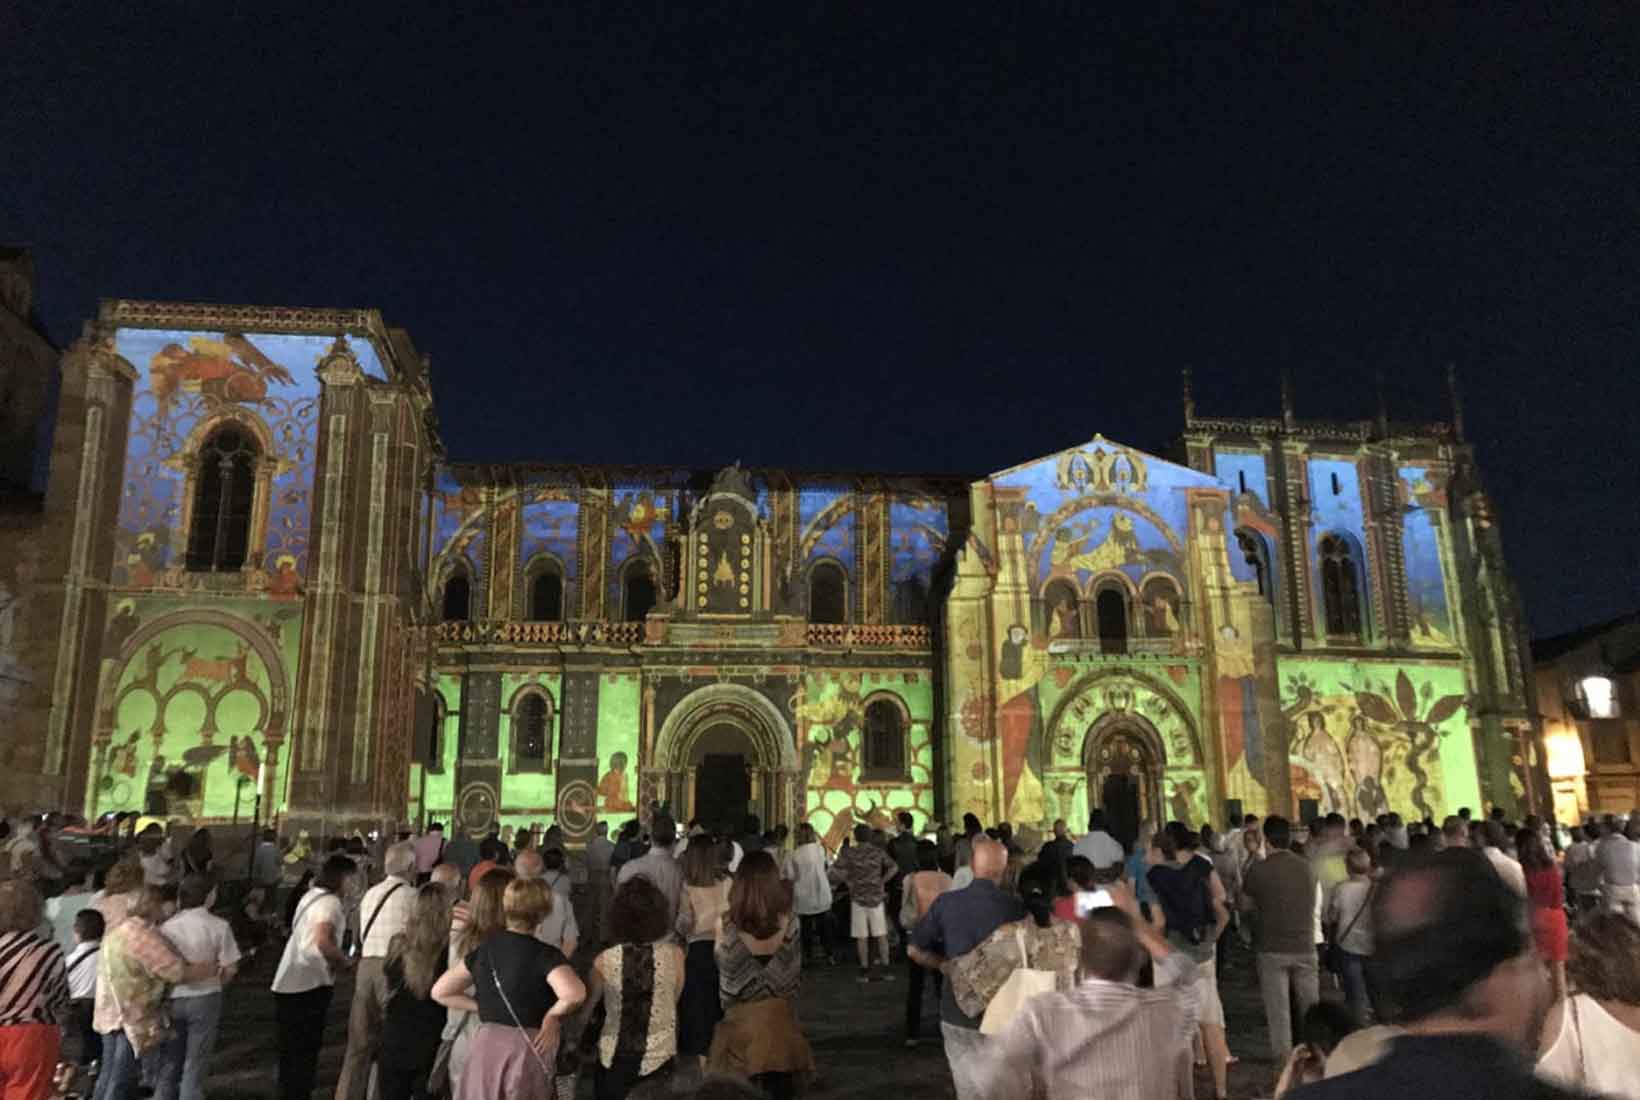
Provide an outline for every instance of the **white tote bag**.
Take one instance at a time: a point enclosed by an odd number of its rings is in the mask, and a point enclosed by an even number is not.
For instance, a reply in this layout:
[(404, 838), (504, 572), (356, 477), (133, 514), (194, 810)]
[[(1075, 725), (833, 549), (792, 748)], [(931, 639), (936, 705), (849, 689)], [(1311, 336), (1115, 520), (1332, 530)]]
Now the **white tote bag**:
[(1020, 966), (1014, 970), (986, 1007), (981, 1023), (980, 1032), (986, 1035), (996, 1035), (1005, 1031), (1030, 998), (1039, 994), (1055, 991), (1057, 975), (1052, 971), (1031, 969), (1023, 926), (1016, 928), (1016, 941), (1020, 954)]

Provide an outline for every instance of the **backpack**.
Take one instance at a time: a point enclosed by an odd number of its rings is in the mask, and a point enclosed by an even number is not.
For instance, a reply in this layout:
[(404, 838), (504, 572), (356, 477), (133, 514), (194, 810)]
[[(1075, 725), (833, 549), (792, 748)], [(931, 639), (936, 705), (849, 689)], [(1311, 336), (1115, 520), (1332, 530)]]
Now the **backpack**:
[(1214, 949), (1212, 930), (1216, 924), (1208, 882), (1213, 869), (1204, 861), (1193, 857), (1182, 867), (1157, 866), (1149, 870), (1148, 881), (1162, 903), (1167, 917), (1167, 937), (1198, 963), (1213, 956)]

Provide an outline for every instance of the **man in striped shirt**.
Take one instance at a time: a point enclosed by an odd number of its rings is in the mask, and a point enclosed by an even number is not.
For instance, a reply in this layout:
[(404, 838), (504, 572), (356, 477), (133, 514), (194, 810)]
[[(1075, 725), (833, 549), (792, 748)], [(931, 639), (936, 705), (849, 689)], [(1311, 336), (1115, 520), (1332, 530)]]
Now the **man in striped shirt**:
[[(1194, 991), (1195, 963), (1173, 950), (1140, 915), (1132, 887), (1123, 881), (1109, 888), (1115, 907), (1091, 910), (1084, 924), (1081, 963), (1084, 980), (1068, 994), (1046, 993), (1030, 999), (1006, 1031), (984, 1047), (974, 1069), (978, 1093), (988, 1100), (1098, 1098), (1102, 1100), (1138, 1100), (1185, 1095), (1191, 1064), (1189, 1054), (1198, 1014)], [(1155, 989), (1140, 989), (1136, 983), (1147, 956), (1155, 964)]]

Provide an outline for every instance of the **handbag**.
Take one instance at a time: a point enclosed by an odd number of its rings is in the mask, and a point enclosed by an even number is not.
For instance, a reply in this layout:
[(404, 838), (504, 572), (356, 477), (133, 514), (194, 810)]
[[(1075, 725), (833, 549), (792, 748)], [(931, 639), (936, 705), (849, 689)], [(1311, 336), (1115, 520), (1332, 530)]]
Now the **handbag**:
[(1055, 972), (1031, 969), (1024, 929), (1022, 925), (1014, 930), (1020, 954), (1020, 966), (1012, 972), (988, 1004), (981, 1021), (980, 1032), (986, 1035), (996, 1035), (1006, 1030), (1030, 998), (1039, 994), (1055, 991), (1057, 977)]

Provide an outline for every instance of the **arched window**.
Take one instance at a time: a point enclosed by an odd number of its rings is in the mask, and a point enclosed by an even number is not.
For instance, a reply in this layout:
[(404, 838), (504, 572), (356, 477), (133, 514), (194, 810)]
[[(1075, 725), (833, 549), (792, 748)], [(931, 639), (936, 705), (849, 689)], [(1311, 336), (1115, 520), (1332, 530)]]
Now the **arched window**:
[(879, 699), (868, 703), (865, 709), (862, 742), (862, 781), (905, 778), (907, 753), (906, 748), (907, 730), (903, 712), (895, 702), (888, 699)]
[(546, 696), (535, 690), (520, 697), (514, 708), (510, 749), (511, 770), (515, 772), (547, 772), (550, 744), (550, 707)]
[(1065, 580), (1054, 580), (1044, 591), (1047, 635), (1051, 638), (1080, 638), (1082, 634), (1079, 595), (1074, 585)]
[(528, 619), (533, 621), (556, 622), (563, 619), (563, 584), (562, 577), (556, 565), (550, 562), (542, 562), (530, 570), (528, 582)]
[(471, 583), (465, 565), (457, 565), (447, 576), (443, 590), (441, 608), (441, 620), (447, 622), (456, 622), (467, 621), (470, 617), (471, 595)]
[(195, 489), (186, 560), (187, 570), (199, 572), (232, 572), (243, 568), (248, 553), (255, 488), (255, 473), (260, 451), (253, 437), (239, 426), (227, 425), (213, 432), (201, 447), (196, 472)]
[(443, 734), (446, 710), (442, 697), (436, 692), (417, 691), (417, 730), (415, 740), (414, 761), (424, 766), (428, 771), (436, 773), (442, 771), (443, 745)]
[(640, 559), (629, 564), (623, 573), (622, 594), (623, 621), (642, 622), (657, 603), (656, 587), (648, 561)]
[(1127, 601), (1124, 594), (1117, 587), (1111, 586), (1099, 589), (1096, 597), (1095, 608), (1101, 652), (1109, 654), (1127, 653), (1128, 623)]
[(1236, 529), (1235, 536), (1238, 547), (1245, 561), (1253, 570), (1260, 595), (1274, 603), (1274, 578), (1268, 544), (1261, 534), (1245, 529)]
[(841, 624), (847, 622), (846, 578), (841, 567), (831, 562), (820, 562), (812, 568), (809, 575), (809, 622), (823, 624)]
[(1359, 572), (1349, 540), (1336, 535), (1327, 535), (1322, 538), (1319, 545), (1322, 575), (1322, 592), (1326, 631), (1330, 637), (1359, 638), (1362, 630)]

